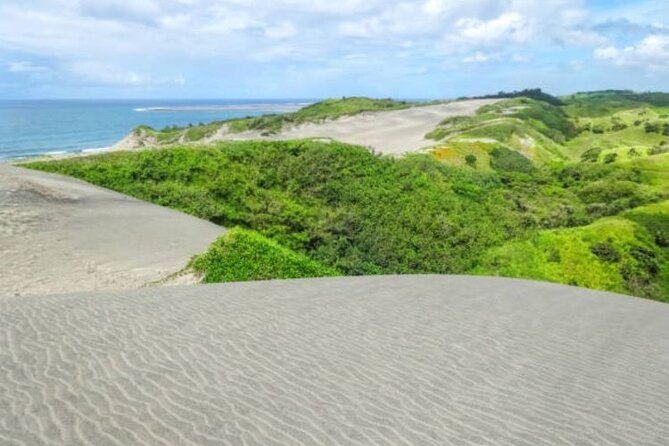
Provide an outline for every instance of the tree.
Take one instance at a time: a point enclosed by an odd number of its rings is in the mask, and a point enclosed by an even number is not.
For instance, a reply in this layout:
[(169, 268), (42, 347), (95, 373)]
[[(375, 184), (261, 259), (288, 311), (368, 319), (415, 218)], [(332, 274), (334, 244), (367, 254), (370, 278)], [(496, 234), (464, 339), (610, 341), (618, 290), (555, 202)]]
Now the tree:
[(475, 167), (477, 161), (477, 157), (473, 154), (470, 153), (465, 156), (465, 161), (468, 166)]

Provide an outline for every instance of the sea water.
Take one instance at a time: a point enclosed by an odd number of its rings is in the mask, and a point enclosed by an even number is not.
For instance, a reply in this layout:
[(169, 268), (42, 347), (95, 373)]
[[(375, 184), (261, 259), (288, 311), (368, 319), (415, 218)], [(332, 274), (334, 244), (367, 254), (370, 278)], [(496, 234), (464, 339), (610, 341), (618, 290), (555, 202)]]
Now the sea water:
[(13, 100), (9, 101), (3, 100), (0, 104), (0, 159), (15, 159), (47, 154), (56, 154), (72, 152), (93, 151), (111, 146), (125, 136), (135, 127), (142, 124), (158, 129), (173, 125), (180, 126), (241, 117), (294, 111), (314, 101), (306, 100)]

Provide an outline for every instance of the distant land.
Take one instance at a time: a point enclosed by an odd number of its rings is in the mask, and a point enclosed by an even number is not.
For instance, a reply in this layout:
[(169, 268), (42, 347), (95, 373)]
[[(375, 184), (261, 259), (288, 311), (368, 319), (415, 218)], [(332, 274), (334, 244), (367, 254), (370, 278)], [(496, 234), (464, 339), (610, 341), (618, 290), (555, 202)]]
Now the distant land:
[[(174, 208), (232, 230), (183, 270), (209, 281), (220, 281), (340, 275), (432, 273), (494, 275), (542, 280), (669, 301), (669, 93), (638, 93), (624, 90), (587, 92), (558, 97), (533, 89), (453, 102), (422, 103), (354, 97), (322, 101), (290, 113), (228, 119), (204, 124), (156, 129), (146, 125), (136, 127), (117, 147), (126, 149), (93, 156), (32, 162), (23, 166), (68, 175), (154, 203)], [(271, 266), (283, 262), (292, 266), (273, 275)], [(383, 147), (384, 134), (388, 139), (388, 149)]]

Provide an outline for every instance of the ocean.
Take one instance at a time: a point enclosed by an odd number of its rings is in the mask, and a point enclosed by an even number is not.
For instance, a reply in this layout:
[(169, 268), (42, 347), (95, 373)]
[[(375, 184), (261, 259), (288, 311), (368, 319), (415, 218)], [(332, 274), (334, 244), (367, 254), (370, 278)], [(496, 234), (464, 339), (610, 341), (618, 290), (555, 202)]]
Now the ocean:
[(92, 151), (111, 146), (125, 136), (137, 125), (144, 124), (158, 129), (173, 125), (182, 126), (232, 118), (293, 111), (314, 101), (310, 100), (1, 100), (0, 105), (0, 160), (31, 157), (36, 155)]

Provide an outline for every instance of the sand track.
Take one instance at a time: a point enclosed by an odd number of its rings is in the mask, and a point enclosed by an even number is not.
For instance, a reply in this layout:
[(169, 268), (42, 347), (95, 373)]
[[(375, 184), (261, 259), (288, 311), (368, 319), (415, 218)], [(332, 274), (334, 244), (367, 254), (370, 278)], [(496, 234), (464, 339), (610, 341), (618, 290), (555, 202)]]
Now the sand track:
[(0, 444), (7, 445), (349, 445), (664, 445), (669, 437), (669, 306), (651, 301), (550, 284), (496, 278), (429, 276), (391, 276), (246, 283), (0, 299)]
[(179, 212), (144, 202), (70, 178), (28, 170), (0, 163), (0, 296), (112, 289), (135, 288), (160, 279), (183, 268), (192, 255), (203, 251), (222, 232), (222, 228)]

